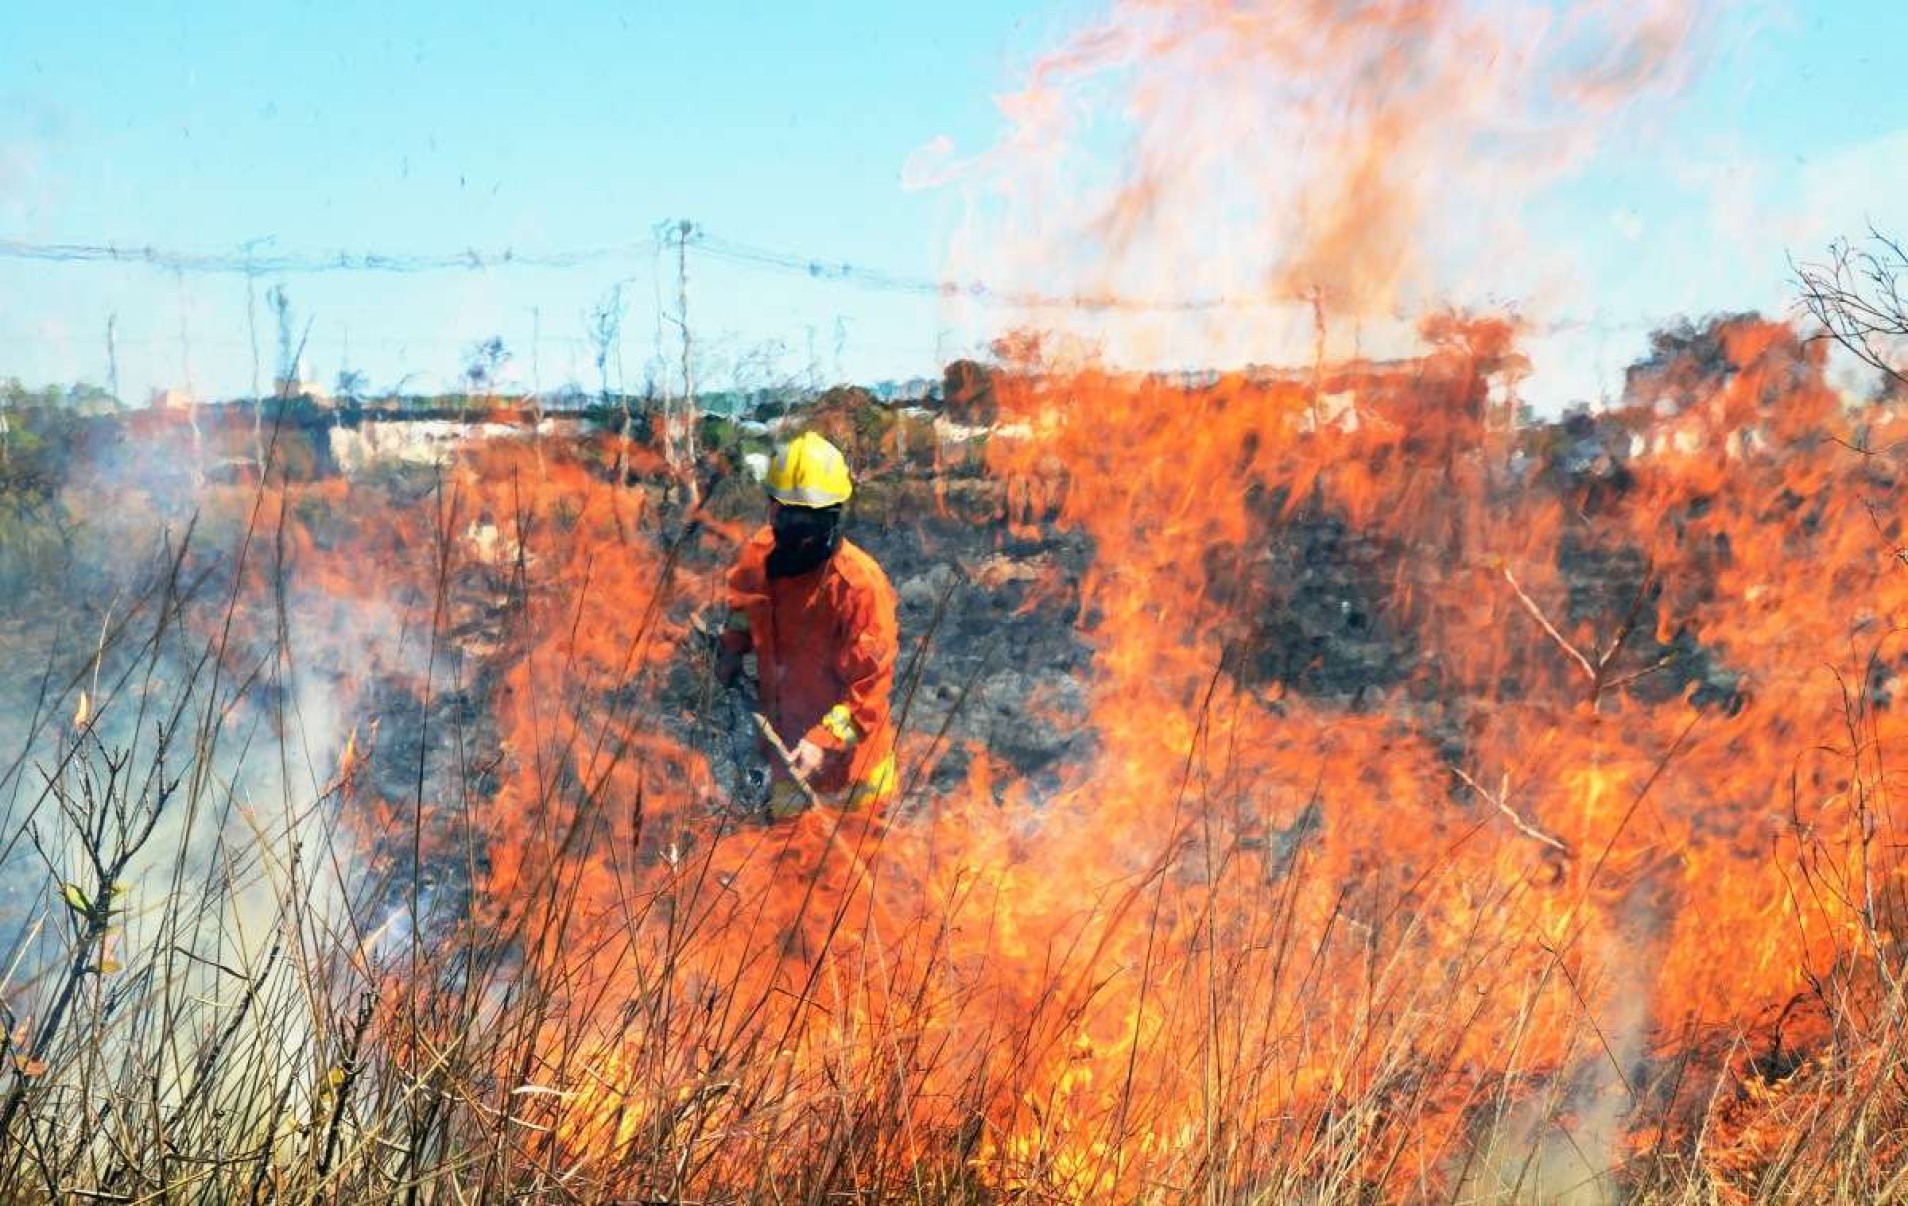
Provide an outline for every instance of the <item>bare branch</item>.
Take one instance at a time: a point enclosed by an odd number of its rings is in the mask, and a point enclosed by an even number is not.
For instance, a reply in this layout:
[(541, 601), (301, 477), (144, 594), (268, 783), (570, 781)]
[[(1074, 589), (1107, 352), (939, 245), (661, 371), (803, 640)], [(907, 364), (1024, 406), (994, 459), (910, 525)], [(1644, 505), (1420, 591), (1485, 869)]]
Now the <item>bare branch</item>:
[(1541, 830), (1521, 817), (1507, 802), (1508, 777), (1505, 783), (1506, 790), (1495, 794), (1486, 789), (1462, 769), (1454, 765), (1450, 767), (1455, 775), (1474, 791), (1478, 796), (1494, 805), (1510, 822), (1518, 832), (1531, 839), (1556, 850), (1567, 857), (1574, 857), (1574, 852), (1566, 842)]
[(1539, 606), (1522, 588), (1508, 566), (1499, 566), (1500, 572), (1520, 602), (1548, 636), (1580, 666), (1594, 684), (1599, 678), (1598, 668), (1552, 625)]
[(1831, 339), (1896, 383), (1908, 384), (1908, 364), (1904, 364), (1904, 347), (1908, 345), (1908, 252), (1899, 240), (1871, 228), (1867, 245), (1859, 246), (1840, 239), (1829, 245), (1829, 262), (1793, 264), (1802, 306)]

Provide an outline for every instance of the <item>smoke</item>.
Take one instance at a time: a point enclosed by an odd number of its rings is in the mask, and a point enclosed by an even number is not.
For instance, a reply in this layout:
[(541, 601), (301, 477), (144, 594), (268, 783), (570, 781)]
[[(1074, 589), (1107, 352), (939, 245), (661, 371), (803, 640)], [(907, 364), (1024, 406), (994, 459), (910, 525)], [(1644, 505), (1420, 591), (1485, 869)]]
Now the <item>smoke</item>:
[[(1535, 313), (1571, 297), (1581, 248), (1544, 242), (1532, 210), (1611, 148), (1624, 146), (1703, 65), (1709, 18), (1696, 4), (1437, 3), (1397, 0), (1173, 4), (1124, 0), (1043, 60), (1000, 106), (1007, 130), (993, 147), (965, 159), (943, 140), (909, 162), (910, 183), (959, 188), (968, 208), (949, 274), (1085, 303), (1021, 313), (1047, 368), (1096, 359), (1116, 367), (1201, 369), (1419, 353), (1421, 319), (1448, 308)], [(1376, 761), (1398, 767), (1401, 754), (1330, 753), (1297, 737), (1307, 709), (1227, 689), (1219, 630), (1232, 620), (1210, 567), (1263, 556), (1250, 497), (1284, 487), (1268, 449), (1288, 426), (1275, 389), (1219, 388), (1210, 397), (1141, 384), (1123, 388), (1091, 373), (1026, 376), (1024, 407), (1059, 433), (1011, 466), (1031, 473), (1046, 454), (1067, 468), (1068, 513), (1094, 540), (1094, 574), (1082, 587), (1083, 613), (1096, 615), (1095, 765), (1077, 767), (1078, 797), (1095, 803), (1081, 848), (1055, 860), (1089, 884), (1167, 864), (1179, 848), (1178, 813), (1203, 749), (1240, 749), (1264, 765), (1225, 768), (1277, 822), (1299, 830), (1306, 790), (1291, 769), (1305, 758), (1344, 760), (1316, 777), (1338, 801), (1321, 843), (1347, 891), (1382, 896), (1387, 879), (1360, 848), (1365, 810), (1383, 811), (1387, 851), (1447, 849), (1436, 810), (1397, 809), (1398, 793), (1361, 777)], [(1535, 1116), (1504, 1121), (1506, 1161), (1536, 1160), (1542, 1195), (1567, 1194), (1613, 1167), (1630, 1103), (1622, 1077), (1639, 1054), (1651, 1004), (1648, 991), (1614, 992), (1603, 967), (1635, 967), (1651, 926), (1629, 917), (1623, 939), (1583, 939), (1569, 956), (1583, 978), (1542, 1023), (1543, 1065), (1556, 1086)], [(1481, 531), (1458, 537), (1460, 500), (1426, 501), (1420, 535), (1459, 559), (1496, 539)], [(1462, 398), (1437, 395), (1424, 381), (1406, 423), (1421, 437), (1465, 421)], [(1065, 803), (1043, 810), (1047, 848), (1066, 841)], [(1335, 735), (1355, 732), (1355, 720), (1322, 707), (1310, 718)], [(1116, 919), (1107, 942), (1150, 950)], [(1081, 341), (1089, 351), (1055, 357), (1047, 350)]]
[(1570, 288), (1574, 251), (1533, 239), (1527, 215), (1532, 204), (1624, 138), (1701, 67), (1708, 19), (1701, 4), (1436, 4), (1410, 0), (1171, 4), (1126, 0), (1036, 65), (1023, 85), (999, 102), (1008, 130), (994, 147), (963, 160), (944, 139), (916, 153), (906, 174), (912, 183), (958, 186), (968, 203), (952, 276), (989, 274), (1048, 292), (1138, 299), (1152, 309), (1023, 315), (1026, 326), (1061, 325), (1098, 340), (1114, 363), (1200, 366), (1310, 359), (1317, 311), (1330, 321), (1332, 353), (1367, 352), (1404, 337), (1415, 317), (1434, 308), (1552, 301)]
[[(10, 665), (37, 665), (40, 673), (11, 687), (0, 739), (0, 934), (10, 969), (4, 997), (14, 1016), (45, 1025), (76, 956), (94, 943), (81, 983), (98, 982), (92, 1008), (164, 1014), (181, 1034), (223, 1035), (219, 1077), (237, 1077), (233, 1092), (270, 1094), (273, 1085), (244, 1083), (257, 1067), (276, 1077), (306, 1075), (331, 1034), (330, 1014), (372, 973), (360, 944), (366, 860), (340, 817), (352, 803), (344, 750), (367, 720), (364, 685), (419, 671), (392, 605), (306, 586), (295, 571), (302, 550), (284, 541), (270, 486), (206, 485), (206, 477), (237, 472), (232, 444), (178, 423), (150, 423), (137, 433), (117, 422), (69, 439), (78, 453), (55, 503), (67, 546), (63, 569), (27, 586), (4, 648)], [(167, 1110), (226, 1091), (209, 1085), (203, 1047), (187, 1041), (150, 1049), (150, 1028), (97, 1026), (72, 1013), (60, 1034), (34, 1032), (55, 1078), (76, 1073), (75, 1047), (150, 1066)], [(85, 937), (96, 908), (110, 908), (103, 936)]]
[(35, 143), (24, 141), (0, 142), (0, 215), (16, 228), (24, 224), (31, 215), (44, 209), (51, 198)]

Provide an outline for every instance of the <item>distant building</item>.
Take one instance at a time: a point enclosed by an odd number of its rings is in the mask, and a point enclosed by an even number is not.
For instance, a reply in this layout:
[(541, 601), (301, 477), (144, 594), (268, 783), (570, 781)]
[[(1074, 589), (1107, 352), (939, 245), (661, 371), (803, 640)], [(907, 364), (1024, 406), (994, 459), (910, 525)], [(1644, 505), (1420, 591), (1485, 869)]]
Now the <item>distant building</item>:
[(275, 378), (273, 387), (275, 396), (286, 399), (303, 398), (318, 404), (328, 406), (332, 403), (332, 395), (324, 386), (307, 376), (306, 366), (301, 355), (286, 371)]
[(926, 378), (913, 378), (903, 381), (884, 380), (872, 386), (870, 392), (880, 401), (891, 406), (918, 403), (930, 397), (939, 382)]
[(149, 408), (157, 410), (188, 410), (198, 405), (198, 399), (188, 391), (173, 387), (161, 387), (152, 389), (149, 396)]
[(275, 396), (283, 398), (303, 398), (320, 405), (329, 406), (332, 402), (332, 398), (328, 390), (318, 382), (300, 377), (287, 376), (276, 379), (274, 383)]

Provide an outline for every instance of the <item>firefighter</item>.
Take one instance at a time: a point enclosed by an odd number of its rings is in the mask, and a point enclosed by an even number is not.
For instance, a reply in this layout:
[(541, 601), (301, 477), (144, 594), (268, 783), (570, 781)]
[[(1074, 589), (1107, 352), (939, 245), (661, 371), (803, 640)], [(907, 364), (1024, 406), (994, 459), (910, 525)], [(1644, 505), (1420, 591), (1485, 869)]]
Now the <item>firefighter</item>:
[(773, 757), (770, 812), (777, 817), (801, 810), (807, 799), (790, 776), (800, 777), (819, 796), (850, 809), (877, 810), (893, 792), (896, 778), (890, 696), (897, 652), (896, 597), (879, 563), (842, 535), (843, 510), (853, 490), (843, 453), (817, 433), (803, 433), (776, 452), (767, 472), (768, 524), (744, 545), (728, 575), (729, 615), (720, 639), (717, 675), (725, 685), (734, 683), (747, 651), (756, 653), (761, 709), (791, 755), (786, 766)]

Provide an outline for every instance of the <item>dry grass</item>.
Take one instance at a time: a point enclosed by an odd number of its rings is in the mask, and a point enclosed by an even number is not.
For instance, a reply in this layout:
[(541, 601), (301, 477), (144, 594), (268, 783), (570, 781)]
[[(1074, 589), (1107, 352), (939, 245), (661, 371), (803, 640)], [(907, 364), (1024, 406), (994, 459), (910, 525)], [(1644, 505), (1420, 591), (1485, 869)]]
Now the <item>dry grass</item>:
[[(496, 734), (479, 707), (503, 666), (590, 658), (583, 596), (535, 612), (548, 520), (529, 505), (492, 517), (516, 552), (491, 567), (490, 657), (463, 657), (467, 501), (443, 481), (429, 494), (428, 591), (398, 617), (412, 658), (411, 727), (352, 768), (337, 764), (341, 733), (315, 708), (328, 670), (296, 618), (304, 600), (295, 509), (254, 498), (223, 516), (217, 548), (185, 529), (81, 648), (61, 648), (35, 688), (0, 849), (10, 903), (0, 996), (8, 1042), (0, 1083), (0, 1194), (12, 1201), (372, 1201), (807, 1202), (1876, 1201), (1902, 1196), (1903, 981), (1887, 904), (1835, 875), (1848, 833), (1805, 832), (1782, 922), (1853, 901), (1860, 917), (1810, 1001), (1821, 1033), (1804, 1047), (1697, 1028), (1652, 1047), (1612, 1019), (1565, 941), (1533, 979), (1509, 973), (1533, 939), (1518, 910), (1532, 885), (1479, 880), (1447, 856), (1359, 885), (1332, 879), (1299, 829), (1285, 845), (1241, 841), (1226, 819), (1263, 802), (1248, 759), (1230, 748), (1218, 675), (1198, 715), (1201, 737), (1178, 775), (1165, 840), (1123, 881), (1085, 886), (1069, 926), (1038, 936), (978, 933), (1002, 923), (999, 883), (900, 860), (901, 839), (853, 819), (812, 816), (796, 827), (736, 828), (687, 800), (650, 743), (670, 657), (659, 656), (680, 552), (637, 507), (617, 521), (646, 534), (651, 603), (631, 614), (613, 687), (551, 688), (554, 715), (509, 793), (527, 828), (500, 833)], [(1885, 858), (1887, 773), (1851, 697), (1852, 779), (1877, 793), (1858, 820), (1868, 866)], [(530, 852), (503, 901), (466, 898), (496, 876), (506, 840)], [(531, 655), (530, 615), (576, 617)], [(1099, 1048), (1112, 1001), (1132, 1041)], [(409, 794), (373, 791), (397, 767), (409, 767)], [(1008, 982), (976, 961), (986, 956), (1025, 964)], [(933, 811), (925, 797), (896, 805), (902, 819)], [(1424, 908), (1463, 899), (1461, 918)]]

